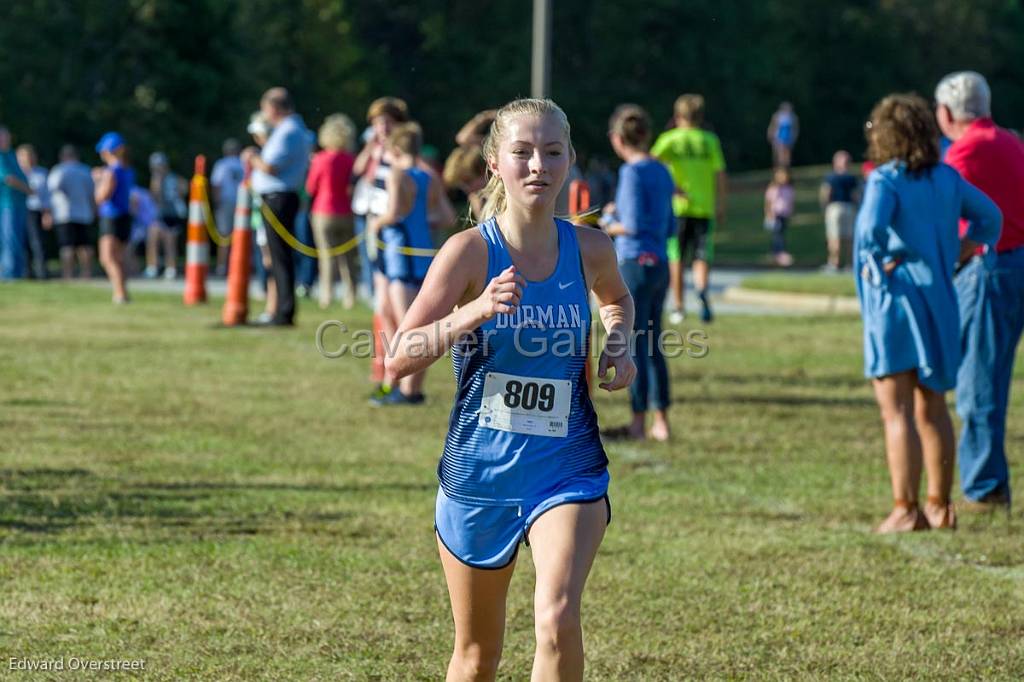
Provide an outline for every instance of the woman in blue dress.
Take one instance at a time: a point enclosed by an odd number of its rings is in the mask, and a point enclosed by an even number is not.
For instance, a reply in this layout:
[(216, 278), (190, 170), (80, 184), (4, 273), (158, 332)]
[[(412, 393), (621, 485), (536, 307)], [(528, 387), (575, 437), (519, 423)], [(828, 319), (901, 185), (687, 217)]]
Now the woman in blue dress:
[(388, 374), (399, 378), (423, 370), (451, 349), (457, 388), (441, 462), (434, 522), (455, 624), (455, 643), (446, 679), (495, 679), (505, 626), (505, 600), (521, 542), (528, 541), (536, 571), (534, 679), (582, 680), (584, 664), (581, 613), (582, 592), (610, 517), (607, 462), (585, 376), (591, 329), (590, 292), (595, 295), (608, 336), (598, 364), (599, 377), (614, 371), (600, 386), (608, 391), (628, 387), (636, 372), (627, 339), (633, 327), (633, 303), (620, 274), (612, 241), (603, 232), (554, 219), (554, 204), (575, 156), (565, 113), (550, 100), (516, 100), (499, 110), (483, 148), (490, 176), (480, 225), (452, 236), (434, 258), (420, 292), (400, 324), (392, 352), (385, 359)]
[[(959, 263), (969, 259), (979, 244), (994, 245), (1001, 227), (1001, 215), (994, 202), (939, 160), (938, 128), (927, 102), (915, 95), (890, 95), (877, 104), (867, 125), (868, 156), (878, 166), (869, 176), (856, 224), (854, 253), (858, 295), (864, 323), (865, 376), (871, 377), (884, 428), (887, 458), (895, 507), (876, 532), (893, 532), (955, 527), (956, 520), (950, 498), (955, 453), (953, 429), (944, 393), (954, 387), (961, 358), (958, 308), (952, 276)], [(922, 511), (917, 500), (923, 463), (927, 476), (928, 500)], [(958, 236), (958, 222), (962, 217), (971, 223), (963, 241)]]

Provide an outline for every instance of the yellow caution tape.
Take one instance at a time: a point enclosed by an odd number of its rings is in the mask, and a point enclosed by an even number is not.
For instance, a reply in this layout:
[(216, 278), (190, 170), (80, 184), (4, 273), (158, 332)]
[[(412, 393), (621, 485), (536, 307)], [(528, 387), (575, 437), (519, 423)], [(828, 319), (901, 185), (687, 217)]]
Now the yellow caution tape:
[(593, 225), (597, 223), (602, 209), (600, 206), (594, 206), (584, 211), (568, 217), (569, 222), (576, 224), (580, 224)]
[(383, 250), (390, 249), (400, 254), (416, 257), (432, 257), (437, 254), (438, 249), (421, 248), (413, 247), (397, 247), (387, 244), (380, 239), (376, 239), (377, 248)]
[[(280, 237), (292, 248), (302, 254), (315, 258), (319, 255), (317, 250), (301, 242), (288, 231), (265, 202), (261, 206), (262, 215)], [(330, 256), (335, 256), (344, 254), (356, 247), (362, 239), (363, 235), (357, 235), (342, 244), (328, 250)]]
[[(302, 243), (288, 231), (265, 202), (261, 207), (262, 214), (277, 234), (292, 248), (304, 255), (315, 257), (319, 256), (317, 250)], [(393, 249), (399, 254), (416, 257), (432, 257), (438, 253), (437, 249), (410, 247), (397, 247), (391, 246), (379, 239), (374, 240), (378, 249)], [(330, 257), (344, 254), (356, 247), (363, 240), (364, 235), (360, 234), (339, 245), (328, 250)]]
[(217, 229), (210, 201), (205, 177), (199, 175), (199, 179), (202, 189), (201, 193), (203, 199), (202, 206), (204, 213), (205, 223), (210, 239), (218, 246), (223, 248), (230, 245), (232, 236), (222, 237)]

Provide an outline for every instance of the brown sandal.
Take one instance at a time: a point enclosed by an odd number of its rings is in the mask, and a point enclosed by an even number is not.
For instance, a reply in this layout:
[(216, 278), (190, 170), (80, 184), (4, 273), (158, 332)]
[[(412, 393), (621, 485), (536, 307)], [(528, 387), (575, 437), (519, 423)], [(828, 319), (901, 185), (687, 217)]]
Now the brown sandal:
[(921, 531), (930, 529), (929, 521), (920, 509), (916, 500), (911, 501), (896, 499), (894, 503), (894, 508), (888, 517), (875, 529), (875, 533), (882, 534)]
[[(955, 530), (957, 526), (957, 521), (955, 509), (948, 499), (944, 499), (937, 497), (929, 496), (924, 510), (924, 514), (932, 528)], [(937, 509), (937, 512), (932, 512), (933, 509)]]

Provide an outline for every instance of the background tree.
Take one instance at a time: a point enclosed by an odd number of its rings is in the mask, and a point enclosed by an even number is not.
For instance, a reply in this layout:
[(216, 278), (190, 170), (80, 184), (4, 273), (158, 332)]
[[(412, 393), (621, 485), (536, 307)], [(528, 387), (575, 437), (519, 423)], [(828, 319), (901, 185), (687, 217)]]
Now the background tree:
[[(0, 30), (0, 119), (12, 128), (18, 141), (36, 142), (46, 163), (52, 162), (59, 145), (72, 141), (87, 150), (104, 130), (117, 128), (130, 137), (138, 166), (152, 149), (164, 149), (180, 171), (187, 172), (194, 153), (216, 154), (224, 136), (244, 137), (244, 125), (266, 86), (288, 85), (311, 128), (335, 110), (361, 121), (370, 100), (385, 93), (405, 97), (432, 142), (446, 151), (458, 126), (477, 111), (529, 93), (530, 3), (463, 0), (425, 3), (412, 0), (22, 0), (7, 7)], [(988, 76), (995, 94), (994, 113), (1004, 125), (1024, 125), (1024, 94), (1019, 87), (1024, 69), (1024, 8), (1019, 0), (717, 0), (648, 0), (642, 4), (599, 0), (559, 0), (554, 3), (553, 95), (568, 111), (579, 150), (607, 156), (606, 119), (616, 104), (629, 100), (647, 106), (659, 126), (670, 118), (672, 101), (683, 91), (703, 92), (707, 98), (709, 122), (722, 137), (731, 169), (764, 167), (771, 161), (764, 135), (769, 116), (783, 98), (794, 102), (802, 123), (796, 163), (823, 162), (838, 147), (863, 152), (862, 123), (874, 100), (893, 90), (916, 90), (928, 97), (942, 74), (970, 67)]]

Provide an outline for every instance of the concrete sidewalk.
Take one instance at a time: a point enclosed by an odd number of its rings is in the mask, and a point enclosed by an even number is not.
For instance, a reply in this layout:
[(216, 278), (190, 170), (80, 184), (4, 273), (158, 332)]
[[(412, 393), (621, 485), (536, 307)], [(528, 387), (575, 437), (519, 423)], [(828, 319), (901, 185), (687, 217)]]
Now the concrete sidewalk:
[[(710, 286), (713, 310), (716, 315), (789, 315), (839, 313), (847, 314), (860, 312), (855, 298), (752, 290), (742, 289), (742, 280), (765, 271), (760, 270), (737, 268), (712, 269)], [(132, 278), (128, 286), (130, 292), (160, 293), (181, 296), (184, 290), (184, 280), (180, 278), (173, 280)], [(691, 273), (687, 269), (686, 280), (685, 306), (688, 314), (694, 314), (701, 309), (693, 285)], [(223, 298), (227, 287), (225, 278), (210, 276), (206, 283), (207, 294), (212, 298)], [(249, 294), (251, 300), (263, 300), (265, 296), (257, 280), (251, 280)], [(109, 287), (104, 278), (95, 278), (87, 282), (96, 287)], [(311, 295), (316, 299), (317, 287), (314, 283)]]

